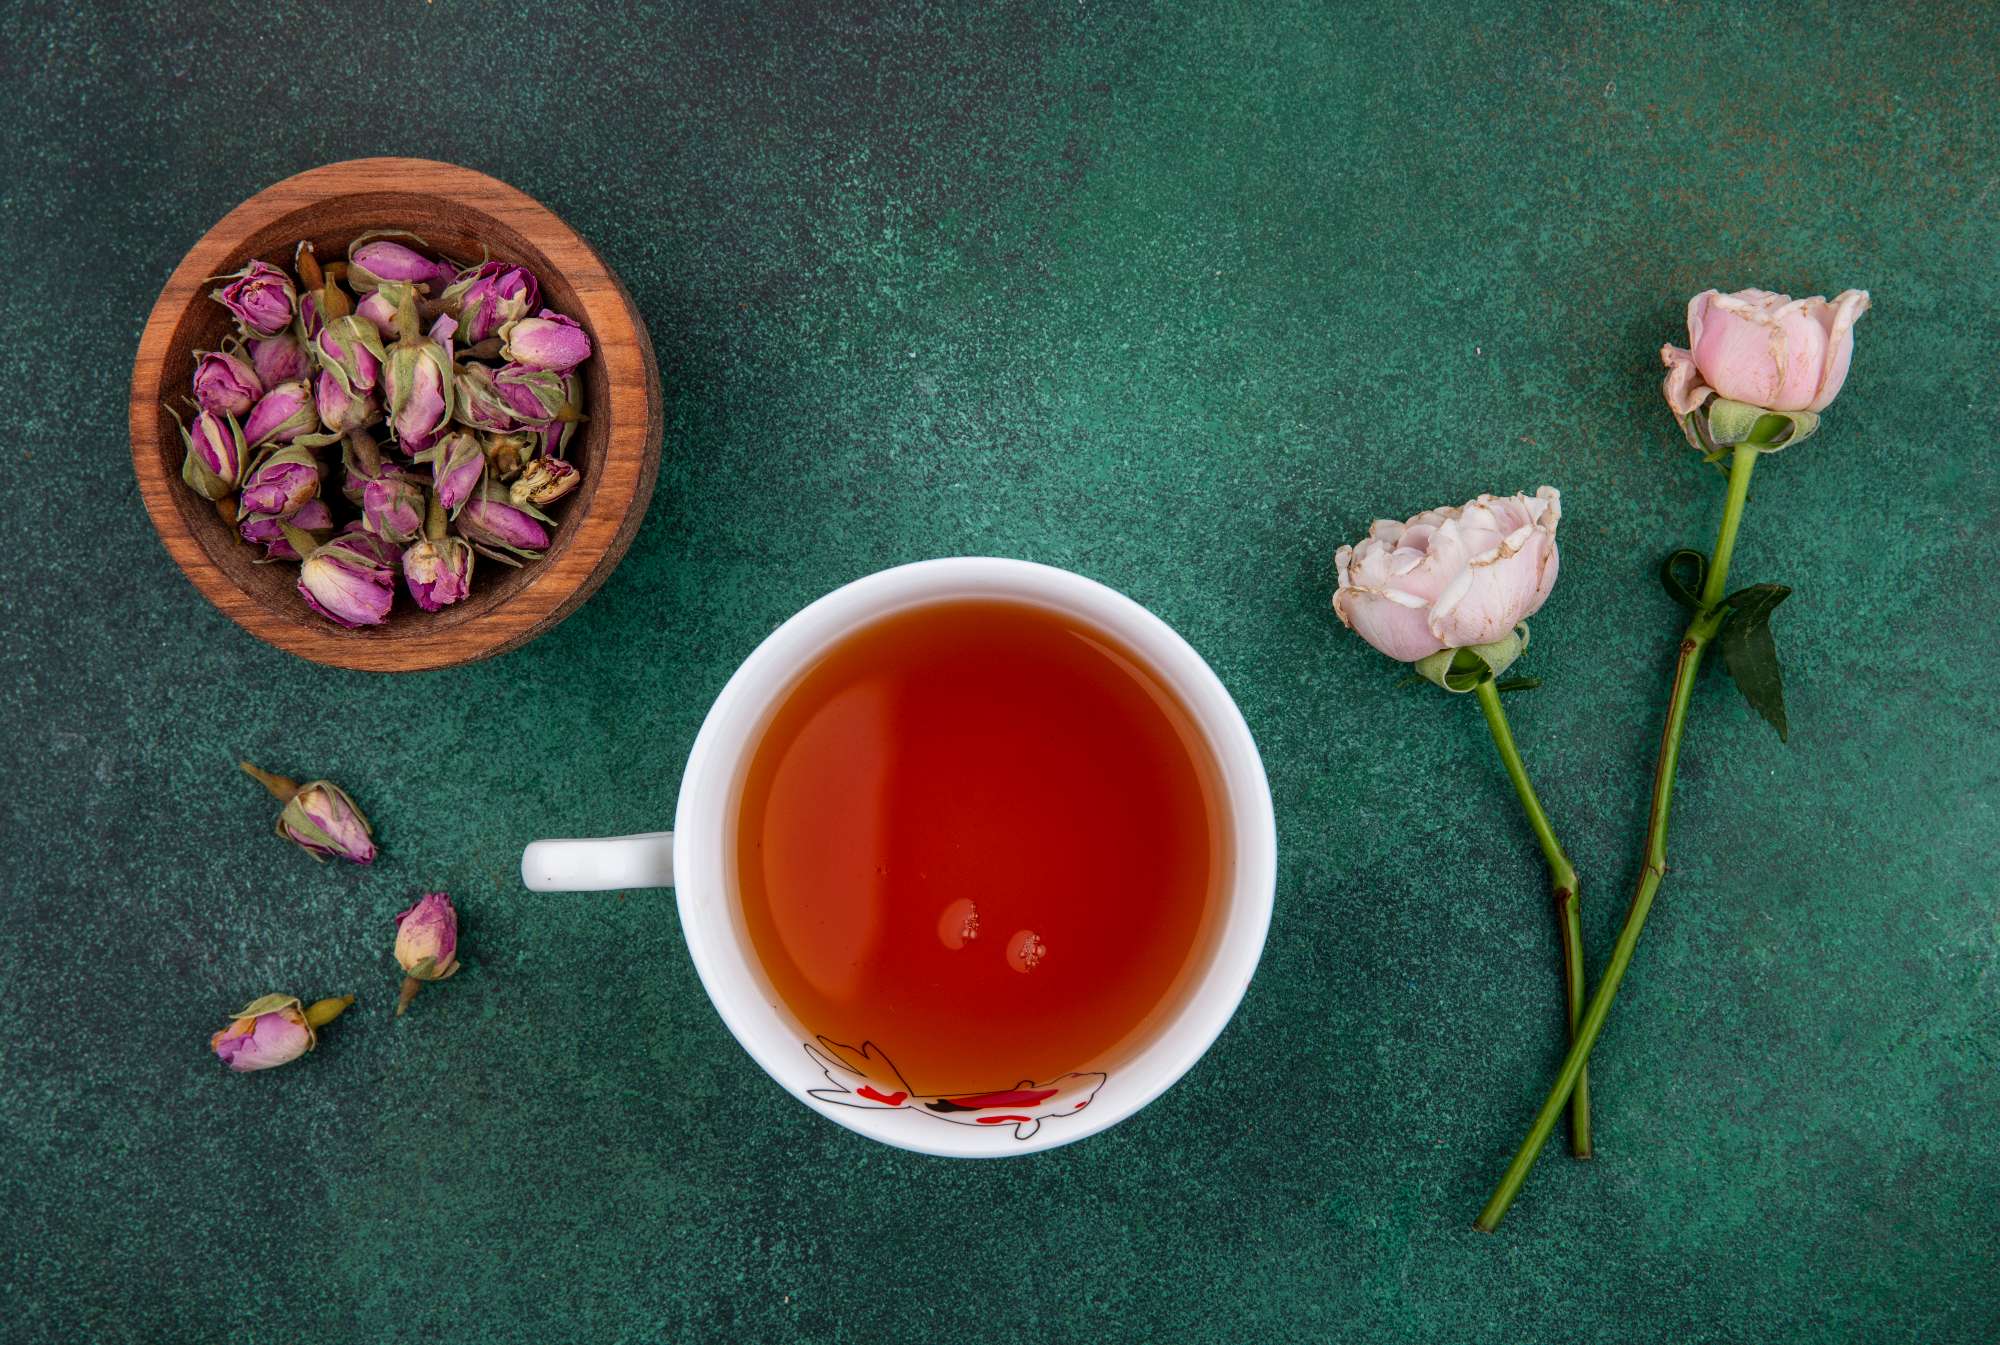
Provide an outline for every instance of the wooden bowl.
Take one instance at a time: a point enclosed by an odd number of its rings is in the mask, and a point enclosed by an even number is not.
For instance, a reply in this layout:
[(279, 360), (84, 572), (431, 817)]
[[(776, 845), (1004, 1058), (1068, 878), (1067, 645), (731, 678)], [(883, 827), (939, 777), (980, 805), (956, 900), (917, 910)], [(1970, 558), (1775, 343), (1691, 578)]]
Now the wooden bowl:
[[(595, 252), (553, 213), (517, 189), (467, 168), (425, 160), (377, 157), (331, 164), (280, 181), (232, 210), (191, 249), (167, 282), (146, 324), (135, 359), (129, 413), (134, 465), (144, 503), (169, 553), (204, 595), (240, 626), (270, 643), (316, 662), (371, 671), (414, 671), (467, 663), (517, 647), (554, 626), (587, 598), (617, 565), (642, 521), (657, 475), (662, 426), (659, 376), (649, 338), (631, 299)], [(348, 630), (310, 611), (296, 590), (296, 565), (256, 563), (262, 550), (242, 541), (213, 505), (181, 482), (184, 442), (166, 404), (185, 408), (196, 350), (215, 349), (232, 328), (228, 311), (207, 297), (214, 279), (259, 258), (290, 271), (295, 243), (309, 239), (322, 261), (341, 260), (356, 235), (385, 227), (416, 233), (434, 250), (463, 261), (487, 255), (525, 265), (540, 281), (543, 304), (578, 321), (590, 335), (595, 353), (580, 368), (587, 419), (572, 436), (567, 456), (580, 469), (582, 485), (549, 511), (558, 523), (545, 556), (517, 570), (481, 558), (469, 597), (436, 613), (422, 612), (401, 590), (389, 619), (380, 626)]]

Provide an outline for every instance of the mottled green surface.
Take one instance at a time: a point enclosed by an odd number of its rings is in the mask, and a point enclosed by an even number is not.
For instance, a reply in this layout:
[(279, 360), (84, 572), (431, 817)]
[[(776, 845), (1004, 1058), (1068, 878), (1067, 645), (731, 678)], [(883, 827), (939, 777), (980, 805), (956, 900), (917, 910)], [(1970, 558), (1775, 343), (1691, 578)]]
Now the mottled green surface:
[[(783, 1340), (1968, 1341), (2000, 1336), (2000, 996), (1996, 996), (1995, 390), (2000, 358), (2000, 18), (1990, 6), (1621, 6), (1565, 19), (1557, 6), (1089, 6), (646, 14), (440, 4), (208, 16), (181, 5), (8, 7), (0, 291), (7, 485), (0, 521), (0, 736), (7, 742), (0, 875), (0, 1336), (12, 1341)], [(1136, 1119), (1082, 1145), (996, 1166), (933, 1161), (869, 1145), (787, 1099), (729, 1039), (696, 983), (667, 894), (529, 896), (513, 875), (527, 838), (662, 826), (705, 705), (765, 631), (824, 589), (899, 560), (978, 551), (1068, 565), (1135, 595), (1188, 635), (1235, 692), (1267, 757), (1283, 855), (1264, 965), (1232, 1027), (1193, 1075)], [(320, 669), (259, 645), (198, 598), (152, 536), (126, 458), (124, 383), (144, 312), (185, 247), (246, 194), (313, 163), (386, 151), (489, 169), (544, 199), (602, 249), (646, 314), (667, 387), (665, 463), (646, 527), (602, 593), (552, 635), (496, 663), (401, 680)], [(1537, 628), (1514, 723), (1586, 879), (1586, 936), (1601, 963), (1629, 887), (1677, 614), (1652, 577), (1664, 549), (1710, 538), (1722, 496), (1660, 408), (1656, 351), (1705, 285), (1874, 291), (1849, 387), (1816, 440), (1760, 469), (1736, 572), (1800, 590), (1778, 617), (1795, 732), (1783, 747), (1717, 678), (1698, 693), (1669, 881), (1594, 1064), (1600, 1160), (1549, 1157), (1497, 1238), (1469, 1226), (1557, 1058), (1552, 930), (1535, 853), (1471, 704), (1408, 684), (1331, 618), (1332, 551), (1374, 516), (1552, 481), (1564, 490), (1563, 579)], [(371, 870), (315, 865), (268, 835), (270, 805), (232, 762), (341, 779), (375, 812), (385, 857)], [(228, 1076), (204, 1045), (229, 1008), (272, 989), (363, 997), (311, 1058), (267, 1076)], [(424, 886), (449, 888), (464, 908), (467, 970), (394, 1021), (388, 917)]]

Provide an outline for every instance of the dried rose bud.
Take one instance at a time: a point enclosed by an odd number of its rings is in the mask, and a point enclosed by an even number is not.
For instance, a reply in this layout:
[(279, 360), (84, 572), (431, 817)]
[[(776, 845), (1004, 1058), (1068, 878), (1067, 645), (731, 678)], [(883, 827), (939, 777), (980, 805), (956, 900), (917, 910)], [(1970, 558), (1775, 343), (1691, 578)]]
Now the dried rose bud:
[(283, 330), (292, 322), (296, 300), (296, 292), (290, 279), (279, 269), (259, 260), (252, 262), (242, 270), (224, 277), (232, 283), (211, 292), (210, 297), (223, 304), (248, 331), (267, 338)]
[(278, 835), (301, 846), (319, 860), (331, 855), (367, 865), (377, 856), (370, 825), (351, 797), (331, 781), (320, 779), (300, 785), (296, 781), (264, 771), (244, 760), (238, 766), (285, 804), (275, 827)]
[(356, 519), (349, 522), (341, 531), (341, 539), (358, 554), (371, 558), (392, 571), (399, 567), (403, 547), (369, 530), (362, 519)]
[(383, 478), (365, 484), (362, 503), (364, 528), (376, 536), (400, 545), (407, 544), (418, 537), (423, 528), (425, 511), (425, 493), (420, 487), (405, 479)]
[(291, 331), (286, 331), (271, 337), (249, 341), (248, 347), (253, 367), (262, 386), (268, 390), (282, 383), (307, 378), (310, 366), (305, 348)]
[(529, 464), (510, 488), (509, 496), (511, 503), (545, 506), (567, 495), (580, 484), (580, 474), (575, 466), (560, 458), (540, 457)]
[(374, 437), (364, 428), (351, 431), (342, 438), (342, 494), (351, 504), (361, 505), (366, 482), (385, 477), (416, 479), (408, 469), (384, 458)]
[(488, 261), (477, 267), (463, 272), (443, 292), (442, 298), (459, 317), (461, 338), (469, 344), (477, 344), (499, 333), (502, 326), (524, 317), (539, 302), (539, 286), (534, 276), (524, 268), (502, 261)]
[(367, 319), (353, 315), (327, 321), (312, 345), (323, 371), (335, 374), (350, 392), (359, 393), (373, 390), (379, 381), (382, 363), (386, 356), (379, 333)]
[(381, 414), (380, 401), (374, 392), (350, 392), (333, 370), (324, 370), (315, 377), (313, 386), (315, 410), (319, 421), (330, 434), (342, 435), (370, 424)]
[(261, 458), (244, 482), (239, 512), (290, 518), (319, 493), (321, 481), (319, 462), (309, 449), (292, 444), (277, 449)]
[(496, 390), (514, 413), (522, 429), (536, 435), (541, 453), (546, 456), (561, 456), (576, 425), (585, 419), (581, 411), (582, 391), (580, 382), (573, 373), (566, 374), (551, 370), (533, 370), (510, 364), (497, 372), (494, 381)]
[(376, 480), (401, 480), (422, 487), (428, 485), (428, 475), (391, 461), (383, 460), (372, 470), (349, 458), (345, 462), (342, 495), (358, 508), (362, 504), (368, 482)]
[(583, 393), (580, 381), (573, 372), (564, 376), (564, 406), (559, 409), (555, 420), (540, 427), (542, 442), (541, 452), (545, 456), (560, 457), (564, 455), (569, 441), (579, 424), (588, 419), (582, 412)]
[(347, 532), (310, 551), (300, 567), (298, 590), (311, 609), (349, 629), (380, 624), (386, 619), (394, 600), (393, 549), (385, 560), (381, 550), (365, 535)]
[(349, 247), (347, 281), (357, 291), (374, 290), (386, 283), (395, 282), (428, 286), (435, 293), (450, 284), (456, 274), (455, 268), (427, 257), (394, 239), (407, 238), (423, 244), (421, 237), (403, 231), (383, 230), (362, 234)]
[(475, 559), (474, 549), (462, 538), (449, 536), (436, 540), (422, 538), (403, 551), (401, 563), (405, 586), (419, 606), (426, 611), (435, 612), (468, 596)]
[[(447, 316), (440, 316), (426, 337), (407, 332), (388, 352), (384, 378), (390, 422), (401, 450), (412, 455), (432, 446), (451, 419), (453, 410), (453, 359), (451, 341), (456, 324)], [(408, 325), (407, 305), (400, 320)]]
[(415, 234), (399, 230), (377, 230), (359, 235), (348, 247), (346, 280), (358, 292), (372, 291), (386, 284), (398, 283), (424, 287), (432, 293), (456, 276), (455, 270), (396, 240), (404, 238), (423, 245), (424, 240)]
[(248, 451), (242, 432), (232, 417), (206, 410), (197, 411), (191, 427), (180, 420), (180, 415), (170, 405), (168, 409), (180, 427), (185, 447), (182, 475), (184, 482), (199, 495), (210, 500), (222, 500), (234, 493)]
[(480, 444), (486, 458), (488, 471), (495, 479), (505, 482), (514, 480), (536, 453), (540, 437), (531, 431), (515, 431), (506, 433), (485, 432), (479, 435)]
[(473, 363), (461, 363), (457, 367), (454, 379), (454, 417), (459, 423), (485, 430), (507, 430), (515, 424), (516, 416), (508, 400), (494, 384), (493, 371), (484, 365)]
[(401, 1015), (424, 982), (440, 981), (454, 975), (460, 966), (455, 954), (458, 945), (456, 912), (445, 892), (424, 893), (418, 902), (395, 917), (397, 932), (394, 947), (395, 958), (406, 974), (399, 996), (396, 1013)]
[(537, 425), (554, 419), (566, 404), (563, 376), (555, 371), (542, 371), (509, 364), (499, 370), (493, 377), (494, 389), (520, 423)]
[(486, 480), (456, 518), (455, 527), (460, 534), (494, 558), (509, 564), (518, 564), (502, 552), (529, 559), (537, 559), (550, 543), (549, 533), (541, 524), (554, 522), (532, 505), (511, 503), (497, 484)]
[(303, 557), (287, 535), (287, 523), (294, 535), (305, 532), (316, 546), (330, 536), (333, 526), (331, 513), (324, 500), (316, 498), (307, 502), (288, 520), (278, 516), (249, 513), (238, 515), (238, 531), (245, 541), (265, 546), (265, 560), (299, 561)]
[(414, 290), (409, 284), (390, 281), (363, 295), (356, 306), (355, 314), (372, 324), (383, 342), (394, 340), (398, 336), (397, 313), (406, 301), (410, 302), (414, 312)]
[(232, 1071), (249, 1072), (287, 1064), (317, 1046), (317, 1029), (333, 1021), (355, 1001), (353, 995), (322, 999), (307, 1007), (297, 997), (273, 994), (255, 1000), (234, 1015), (229, 1026), (211, 1036), (211, 1049)]
[(479, 485), (485, 466), (485, 456), (476, 437), (467, 431), (459, 431), (447, 435), (418, 455), (417, 460), (431, 464), (433, 488), (442, 507), (455, 517)]
[(272, 386), (253, 407), (243, 426), (246, 442), (253, 448), (269, 442), (287, 442), (301, 435), (315, 432), (320, 425), (311, 389), (303, 379)]
[(545, 308), (536, 317), (519, 319), (506, 325), (501, 332), (504, 343), (501, 356), (511, 363), (531, 369), (564, 372), (583, 362), (593, 351), (588, 335), (574, 319)]
[(194, 399), (201, 409), (240, 418), (249, 412), (263, 392), (263, 386), (252, 364), (241, 355), (230, 350), (197, 352), (192, 381)]
[(312, 345), (323, 331), (327, 316), (323, 308), (321, 291), (313, 288), (308, 288), (301, 291), (298, 302), (298, 328), (303, 334), (305, 342), (308, 346)]

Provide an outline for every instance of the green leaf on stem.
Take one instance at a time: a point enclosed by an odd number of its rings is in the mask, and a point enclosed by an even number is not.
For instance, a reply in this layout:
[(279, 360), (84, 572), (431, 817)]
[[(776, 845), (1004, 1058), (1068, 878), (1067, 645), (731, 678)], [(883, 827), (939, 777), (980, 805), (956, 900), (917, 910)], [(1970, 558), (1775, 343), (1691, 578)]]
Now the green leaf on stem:
[[(1661, 565), (1660, 578), (1670, 597), (1681, 606), (1690, 610), (1700, 610), (1699, 596), (1706, 575), (1707, 559), (1703, 553), (1687, 548), (1682, 548), (1671, 552)], [(1681, 573), (1691, 566), (1692, 578), (1684, 581)]]
[(1719, 634), (1718, 643), (1725, 666), (1748, 703), (1777, 730), (1782, 741), (1788, 741), (1788, 727), (1783, 699), (1782, 676), (1774, 639), (1768, 625), (1770, 614), (1792, 592), (1787, 586), (1764, 583), (1746, 588), (1724, 599), (1730, 612)]

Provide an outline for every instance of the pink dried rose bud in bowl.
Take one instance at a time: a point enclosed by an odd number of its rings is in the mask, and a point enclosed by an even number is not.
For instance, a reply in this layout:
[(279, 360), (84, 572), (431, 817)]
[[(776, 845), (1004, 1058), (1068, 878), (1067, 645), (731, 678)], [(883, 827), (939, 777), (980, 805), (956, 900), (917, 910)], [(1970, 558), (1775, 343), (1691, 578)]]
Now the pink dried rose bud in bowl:
[[(202, 353), (195, 364), (182, 477), (192, 491), (234, 512), (244, 543), (263, 547), (265, 561), (298, 563), (296, 591), (306, 609), (343, 630), (361, 630), (386, 624), (402, 591), (419, 613), (434, 614), (471, 596), (474, 570), (446, 539), (446, 523), (456, 521), (461, 542), (511, 568), (542, 559), (560, 520), (540, 510), (571, 494), (584, 477), (566, 458), (567, 427), (585, 419), (574, 373), (593, 353), (588, 333), (574, 319), (547, 307), (525, 316), (541, 285), (527, 268), (485, 260), (465, 267), (431, 254), (418, 234), (394, 229), (365, 234), (350, 243), (345, 264), (322, 267), (315, 247), (302, 239), (294, 251), (295, 276), (258, 259), (212, 295), (237, 322), (232, 345), (290, 337), (304, 363), (303, 375), (266, 386), (253, 363), (223, 351)], [(384, 455), (431, 467), (430, 476), (382, 470)], [(457, 338), (468, 304), (481, 340), (462, 350)], [(310, 504), (327, 519), (318, 529), (286, 525)], [(401, 564), (402, 549), (420, 541), (427, 543), (413, 574)], [(387, 310), (363, 317), (356, 296), (382, 298)], [(495, 385), (503, 368), (518, 383), (510, 401)], [(238, 497), (233, 458), (252, 454)], [(323, 498), (322, 479), (338, 470), (340, 496)], [(235, 415), (242, 415), (241, 448), (232, 455)], [(359, 502), (359, 513), (341, 526), (347, 505)]]
[[(547, 629), (590, 595), (636, 534), (657, 471), (660, 406), (656, 367), (638, 314), (600, 258), (541, 205), (481, 173), (417, 160), (369, 160), (317, 169), (272, 187), (235, 210), (191, 251), (156, 303), (135, 363), (131, 417), (141, 495), (175, 561), (224, 612), (262, 638), (325, 663), (390, 671), (446, 666), (510, 649)], [(456, 527), (472, 502), (489, 502)], [(491, 566), (465, 563), (483, 551)]]

